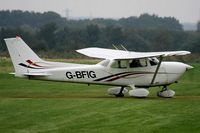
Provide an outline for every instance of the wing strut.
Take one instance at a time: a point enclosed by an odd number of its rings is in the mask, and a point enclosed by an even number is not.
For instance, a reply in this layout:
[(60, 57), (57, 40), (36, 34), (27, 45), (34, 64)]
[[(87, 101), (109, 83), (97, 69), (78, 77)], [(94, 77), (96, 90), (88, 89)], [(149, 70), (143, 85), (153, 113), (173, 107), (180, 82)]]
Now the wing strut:
[(154, 83), (154, 81), (156, 77), (161, 64), (162, 60), (163, 60), (163, 56), (162, 55), (158, 57), (160, 58), (160, 59), (155, 72), (154, 74), (150, 85), (153, 85)]

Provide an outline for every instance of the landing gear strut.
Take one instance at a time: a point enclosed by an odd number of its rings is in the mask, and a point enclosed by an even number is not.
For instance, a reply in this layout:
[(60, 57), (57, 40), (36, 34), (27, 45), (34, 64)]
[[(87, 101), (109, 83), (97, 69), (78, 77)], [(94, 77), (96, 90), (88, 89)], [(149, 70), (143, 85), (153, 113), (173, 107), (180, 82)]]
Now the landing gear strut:
[(168, 89), (166, 85), (164, 86), (163, 86), (162, 90), (158, 92), (157, 91), (157, 95), (158, 97), (169, 98), (173, 97), (175, 94), (176, 93), (172, 90)]
[(124, 97), (125, 94), (129, 92), (128, 91), (124, 86), (120, 87), (110, 88), (108, 90), (108, 94), (113, 95), (117, 97)]
[(167, 85), (163, 86), (162, 90), (159, 92), (162, 92), (168, 90), (167, 86), (165, 86)]
[(124, 97), (124, 94), (123, 93), (124, 87), (122, 86), (119, 93), (114, 96), (119, 97)]

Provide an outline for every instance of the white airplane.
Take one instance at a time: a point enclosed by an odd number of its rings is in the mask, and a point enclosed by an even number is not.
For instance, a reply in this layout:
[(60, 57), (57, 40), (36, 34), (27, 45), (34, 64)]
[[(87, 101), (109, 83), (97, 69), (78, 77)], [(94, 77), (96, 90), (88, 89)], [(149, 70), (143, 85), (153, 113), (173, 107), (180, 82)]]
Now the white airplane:
[[(162, 61), (165, 56), (171, 56), (186, 55), (191, 53), (187, 51), (154, 52), (134, 52), (123, 50), (119, 50), (99, 48), (85, 48), (76, 51), (87, 56), (97, 58), (104, 59), (104, 60), (94, 65), (88, 65), (68, 63), (64, 63), (45, 61), (38, 57), (30, 48), (21, 38), (17, 36), (16, 38), (10, 38), (4, 39), (8, 48), (14, 67), (15, 71), (15, 76), (20, 77), (31, 79), (54, 81), (71, 82), (93, 84), (98, 84), (118, 86), (118, 87), (108, 89), (108, 93), (115, 96), (119, 97), (123, 97), (128, 91), (125, 87), (130, 87), (133, 89), (128, 92), (130, 96), (139, 97), (147, 97), (149, 93), (148, 88), (156, 86), (163, 86), (162, 90), (156, 94), (160, 97), (172, 97), (176, 94), (174, 91), (167, 88), (170, 84), (176, 83), (183, 73), (188, 70), (194, 68), (191, 66), (183, 63), (177, 62), (166, 62)], [(156, 58), (158, 56), (159, 60)]]

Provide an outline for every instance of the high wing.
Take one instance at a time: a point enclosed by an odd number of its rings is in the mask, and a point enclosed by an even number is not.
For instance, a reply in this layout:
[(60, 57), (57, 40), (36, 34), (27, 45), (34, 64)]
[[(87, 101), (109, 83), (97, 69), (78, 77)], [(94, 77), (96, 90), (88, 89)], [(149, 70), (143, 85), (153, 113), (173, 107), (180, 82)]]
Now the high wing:
[(90, 57), (105, 59), (134, 59), (143, 58), (152, 57), (161, 56), (165, 57), (166, 56), (172, 56), (183, 55), (190, 54), (190, 52), (188, 51), (174, 51), (158, 52), (134, 52), (130, 51), (116, 50), (112, 49), (98, 48), (93, 47), (91, 48), (87, 48), (76, 50), (77, 52)]

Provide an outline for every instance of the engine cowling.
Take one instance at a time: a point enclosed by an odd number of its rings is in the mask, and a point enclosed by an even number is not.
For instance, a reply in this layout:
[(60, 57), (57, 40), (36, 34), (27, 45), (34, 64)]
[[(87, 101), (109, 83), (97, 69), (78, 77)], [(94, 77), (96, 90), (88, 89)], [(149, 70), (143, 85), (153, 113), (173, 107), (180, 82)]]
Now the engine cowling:
[[(115, 95), (115, 96), (119, 94), (121, 90), (121, 87), (117, 87), (113, 88), (109, 88), (107, 92), (108, 92), (109, 95)], [(128, 91), (128, 90), (124, 88), (122, 92), (123, 95), (129, 92)]]
[(129, 91), (129, 95), (135, 97), (141, 98), (146, 97), (148, 96), (149, 92), (148, 90), (141, 88), (143, 89), (134, 89)]

